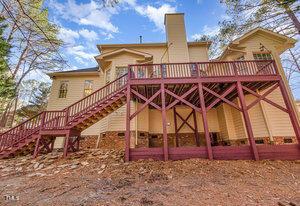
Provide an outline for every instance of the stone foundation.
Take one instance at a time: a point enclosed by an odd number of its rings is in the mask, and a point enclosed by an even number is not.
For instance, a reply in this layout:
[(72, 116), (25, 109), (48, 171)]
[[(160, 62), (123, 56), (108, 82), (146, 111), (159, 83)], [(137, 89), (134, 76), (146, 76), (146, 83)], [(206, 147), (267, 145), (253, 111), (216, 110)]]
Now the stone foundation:
[(274, 141), (275, 146), (276, 145), (285, 144), (297, 144), (298, 142), (296, 137), (273, 137)]
[(79, 144), (80, 145), (80, 149), (92, 149), (96, 148), (97, 140), (98, 140), (98, 136), (96, 135), (83, 135), (85, 136), (81, 136)]
[[(263, 144), (272, 144), (276, 145), (289, 144), (297, 144), (298, 142), (296, 137), (273, 137), (274, 141), (271, 141), (270, 137), (259, 137), (255, 138), (256, 145)], [(228, 140), (225, 141), (227, 145), (238, 146), (242, 145), (246, 145), (249, 144), (248, 138), (242, 138), (244, 139)]]
[[(133, 148), (163, 147), (163, 134), (151, 134), (147, 132), (139, 131), (136, 139), (136, 135), (135, 131), (131, 131), (131, 143), (130, 147)], [(100, 134), (100, 140), (99, 138), (98, 148), (115, 149), (125, 149), (125, 131), (110, 131), (105, 133)], [(296, 137), (274, 137), (274, 142), (271, 141), (269, 137), (260, 137), (255, 139), (256, 145), (265, 144), (273, 144), (277, 145), (286, 144), (298, 144)], [(212, 146), (222, 145), (235, 146), (249, 145), (248, 138), (244, 138), (231, 140), (221, 140), (217, 132), (214, 139), (212, 142)], [(194, 133), (179, 133), (179, 146), (184, 147), (192, 146), (196, 146), (196, 141)], [(80, 148), (96, 148), (98, 139), (98, 136), (94, 135), (95, 136), (83, 136), (80, 142)], [(168, 133), (168, 147), (176, 147), (176, 139), (174, 133)], [(200, 146), (206, 146), (206, 143), (204, 133), (199, 133)]]
[[(194, 133), (179, 133), (178, 136), (179, 142), (179, 146), (196, 146), (196, 142), (195, 135)], [(163, 134), (149, 134), (149, 147), (162, 147), (163, 145)], [(176, 145), (176, 137), (175, 133), (169, 133), (168, 136), (168, 146), (171, 147), (175, 147)], [(200, 146), (205, 146), (206, 144), (204, 134), (201, 133), (199, 134)]]

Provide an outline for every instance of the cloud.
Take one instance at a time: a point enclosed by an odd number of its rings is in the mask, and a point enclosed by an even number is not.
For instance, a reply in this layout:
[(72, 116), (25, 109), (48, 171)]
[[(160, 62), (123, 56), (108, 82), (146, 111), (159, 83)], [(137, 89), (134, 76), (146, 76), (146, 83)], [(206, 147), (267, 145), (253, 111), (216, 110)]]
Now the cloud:
[(73, 46), (66, 48), (66, 53), (71, 56), (73, 56), (76, 61), (81, 64), (88, 65), (89, 62), (91, 62), (91, 60), (94, 60), (94, 56), (98, 55), (97, 54), (90, 52), (85, 51), (86, 49), (87, 48), (81, 45), (77, 45), (79, 46)]
[(105, 40), (109, 40), (114, 38), (114, 36), (113, 35), (109, 33), (108, 35), (107, 33), (107, 37), (106, 35)]
[(201, 29), (203, 30), (199, 33), (194, 34), (190, 37), (194, 40), (200, 39), (203, 35), (210, 36), (214, 36), (218, 34), (220, 29), (220, 27), (218, 26), (214, 26), (210, 27), (206, 25)]
[(136, 10), (138, 13), (149, 18), (150, 22), (151, 20), (159, 30), (164, 31), (164, 17), (166, 13), (174, 13), (176, 12), (176, 8), (168, 4), (164, 4), (157, 8), (149, 5), (145, 7), (141, 6), (137, 7)]
[(121, 2), (126, 4), (126, 3), (130, 6), (139, 14), (143, 16), (148, 18), (151, 22), (153, 22), (158, 30), (164, 31), (164, 17), (166, 13), (175, 13), (176, 11), (176, 7), (174, 7), (169, 4), (164, 4), (158, 7), (156, 7), (149, 5), (141, 5), (137, 4), (136, 0), (124, 0)]
[(62, 40), (64, 42), (68, 44), (75, 44), (75, 39), (78, 39), (80, 36), (78, 32), (67, 28), (61, 27), (59, 31), (58, 38)]
[(96, 3), (96, 2), (92, 0), (87, 3), (77, 3), (73, 0), (69, 0), (65, 3), (60, 3), (55, 0), (51, 0), (49, 3), (49, 7), (55, 10), (58, 14), (60, 14), (63, 19), (71, 21), (76, 23), (80, 25), (87, 25), (96, 27), (110, 32), (114, 32), (114, 33), (118, 32), (118, 28), (112, 24), (111, 19), (112, 15), (116, 13), (116, 10), (113, 8), (103, 8), (100, 3)]
[(81, 29), (79, 32), (79, 34), (87, 40), (90, 41), (94, 41), (98, 39), (98, 36), (96, 32), (92, 30), (85, 29)]
[(204, 34), (209, 36), (213, 36), (217, 34), (218, 34), (218, 33), (220, 29), (220, 27), (218, 26), (212, 26), (212, 27), (205, 25), (203, 29)]

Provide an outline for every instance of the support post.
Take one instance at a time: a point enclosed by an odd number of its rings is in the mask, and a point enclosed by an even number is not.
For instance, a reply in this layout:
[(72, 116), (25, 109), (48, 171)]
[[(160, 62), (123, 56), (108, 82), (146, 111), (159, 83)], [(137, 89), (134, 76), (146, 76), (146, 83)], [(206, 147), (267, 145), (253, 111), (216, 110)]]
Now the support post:
[(284, 84), (282, 79), (281, 81), (280, 79), (279, 84), (280, 90), (282, 94), (284, 102), (285, 102), (286, 108), (288, 111), (289, 116), (294, 130), (294, 132), (298, 141), (298, 145), (300, 146), (300, 129), (296, 114), (294, 110), (286, 89)]
[(176, 107), (175, 106), (173, 107), (174, 119), (175, 133), (175, 139), (176, 147), (179, 147), (179, 141), (178, 132), (177, 117)]
[(204, 99), (203, 90), (203, 86), (201, 82), (198, 83), (199, 99), (201, 108), (201, 112), (202, 116), (204, 130), (206, 143), (207, 149), (208, 159), (211, 160), (213, 159), (213, 155), (212, 150), (210, 137), (208, 125), (207, 118), (207, 112)]
[(80, 135), (78, 135), (77, 138), (76, 147), (76, 151), (79, 151), (80, 145)]
[(50, 144), (51, 153), (53, 151), (54, 147), (54, 145), (56, 137), (54, 137), (56, 136), (52, 137), (51, 142), (51, 146)]
[(131, 88), (129, 83), (129, 79), (128, 79), (126, 95), (126, 124), (125, 141), (125, 162), (131, 161), (130, 160), (130, 110)]
[(238, 94), (240, 102), (243, 115), (245, 123), (247, 133), (251, 148), (253, 155), (255, 160), (259, 160), (259, 156), (258, 152), (254, 138), (253, 130), (251, 125), (250, 118), (248, 113), (246, 104), (243, 90), (242, 85), (240, 81), (237, 81), (237, 86)]
[(168, 143), (167, 130), (166, 113), (166, 109), (165, 92), (165, 87), (164, 83), (161, 83), (161, 90), (162, 106), (162, 115), (163, 131), (163, 147), (164, 159), (166, 162), (169, 158), (168, 157)]
[(40, 145), (40, 141), (42, 137), (43, 136), (39, 134), (38, 138), (37, 138), (34, 152), (33, 157), (34, 158), (36, 158), (38, 155), (40, 148), (39, 149)]
[(69, 130), (66, 134), (64, 145), (64, 149), (63, 156), (64, 158), (67, 157), (68, 150), (69, 148), (69, 144), (70, 132)]
[(193, 113), (194, 127), (195, 137), (196, 141), (196, 145), (199, 147), (200, 146), (200, 142), (198, 130), (197, 121), (196, 112), (193, 108)]

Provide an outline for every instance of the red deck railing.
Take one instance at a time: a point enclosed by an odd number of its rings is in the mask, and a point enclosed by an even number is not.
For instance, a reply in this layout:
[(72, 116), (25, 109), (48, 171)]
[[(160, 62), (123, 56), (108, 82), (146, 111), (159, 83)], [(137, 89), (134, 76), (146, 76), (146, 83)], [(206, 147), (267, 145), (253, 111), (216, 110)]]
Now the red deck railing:
[(252, 61), (232, 61), (220, 62), (222, 61), (214, 62), (205, 62), (183, 63), (177, 63), (155, 64), (145, 64), (131, 65), (129, 66), (131, 79), (144, 79), (167, 78), (185, 78), (208, 77), (219, 77), (242, 76), (250, 76), (257, 75), (261, 76), (272, 75), (278, 75), (277, 71), (275, 61), (271, 60), (254, 60)]
[(127, 81), (127, 73), (112, 82), (97, 90), (91, 94), (69, 106), (63, 110), (57, 111), (46, 111), (39, 114), (33, 117), (5, 132), (0, 135), (0, 152), (10, 148), (14, 145), (21, 141), (24, 141), (30, 136), (42, 129), (48, 130), (53, 129), (65, 129), (69, 123), (75, 118), (86, 112), (88, 110), (108, 99), (122, 89), (126, 85)]
[[(135, 65), (129, 65), (130, 79), (136, 79), (175, 78), (187, 78), (210, 77), (243, 76), (257, 75), (261, 76), (274, 75), (278, 74), (275, 63), (272, 59), (267, 61), (263, 60), (261, 61), (245, 61), (223, 62), (206, 62), (184, 63), (151, 64)], [(127, 73), (119, 78), (101, 88), (89, 95), (60, 111), (45, 111), (33, 117), (13, 128), (1, 134), (0, 135), (0, 152), (9, 148), (33, 134), (43, 129), (49, 130), (52, 129), (65, 129), (70, 125), (69, 123), (76, 118), (81, 116), (94, 107), (101, 104), (110, 98), (123, 88), (124, 88), (127, 83)]]

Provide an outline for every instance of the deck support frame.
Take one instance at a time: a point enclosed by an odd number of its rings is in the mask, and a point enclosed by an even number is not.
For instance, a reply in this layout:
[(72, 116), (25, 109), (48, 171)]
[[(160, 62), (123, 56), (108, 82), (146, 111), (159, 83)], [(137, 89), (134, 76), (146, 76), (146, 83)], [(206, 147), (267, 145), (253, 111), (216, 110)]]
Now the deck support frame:
[[(136, 90), (129, 89), (127, 93), (127, 102), (129, 106), (127, 106), (126, 135), (125, 160), (130, 161), (130, 120), (140, 113), (148, 104), (160, 110), (162, 114), (163, 134), (163, 160), (170, 160), (170, 149), (168, 145), (167, 124), (166, 111), (173, 108), (175, 131), (175, 137), (176, 147), (179, 147), (179, 131), (182, 127), (179, 123), (177, 117), (178, 117), (182, 120), (182, 124), (187, 125), (195, 132), (195, 139), (200, 140), (196, 136), (195, 128), (187, 122), (192, 115), (193, 117), (195, 125), (197, 125), (195, 112), (200, 112), (202, 118), (206, 143), (206, 157), (211, 160), (214, 159), (213, 149), (211, 145), (211, 140), (206, 113), (216, 105), (222, 102), (225, 103), (242, 112), (248, 138), (250, 144), (249, 148), (254, 160), (259, 160), (260, 158), (259, 151), (256, 146), (252, 127), (248, 111), (260, 101), (264, 101), (281, 110), (288, 113), (295, 132), (296, 137), (300, 142), (300, 132), (298, 123), (286, 90), (281, 79), (277, 76), (270, 78), (259, 78), (263, 82), (274, 82), (273, 86), (269, 87), (262, 95), (244, 85), (248, 82), (253, 82), (253, 78), (237, 77), (235, 80), (229, 81), (225, 78), (220, 78), (217, 82), (214, 78), (214, 82), (225, 83), (232, 84), (219, 94), (204, 85), (208, 83), (205, 78), (203, 79), (199, 78), (198, 80), (189, 82), (185, 79), (182, 83), (187, 83), (192, 84), (191, 88), (183, 94), (176, 94), (165, 87), (169, 84), (174, 84), (174, 80), (170, 79), (151, 80), (141, 80), (145, 86), (150, 85), (154, 83), (160, 87), (158, 91), (152, 96), (148, 98), (139, 93), (138, 96)], [(265, 97), (278, 88), (280, 88), (285, 104), (285, 108)], [(145, 101), (141, 108), (133, 115), (129, 115), (130, 110), (130, 99), (134, 96), (140, 98)], [(184, 118), (177, 113), (176, 109), (176, 105), (180, 103), (183, 104), (191, 108), (192, 110), (188, 117)], [(199, 102), (200, 108), (185, 99), (194, 92), (197, 92), (199, 96)], [(236, 93), (241, 105), (238, 105), (226, 97), (232, 93)], [(245, 94), (250, 94), (258, 98), (248, 105), (246, 105)], [(216, 99), (206, 106), (205, 97), (208, 93), (216, 98)], [(128, 88), (142, 84), (136, 79), (130, 82)], [(161, 106), (155, 104), (153, 100), (157, 98), (161, 98)], [(171, 96), (170, 100), (166, 103), (166, 95)], [(200, 144), (197, 142), (197, 146)]]

